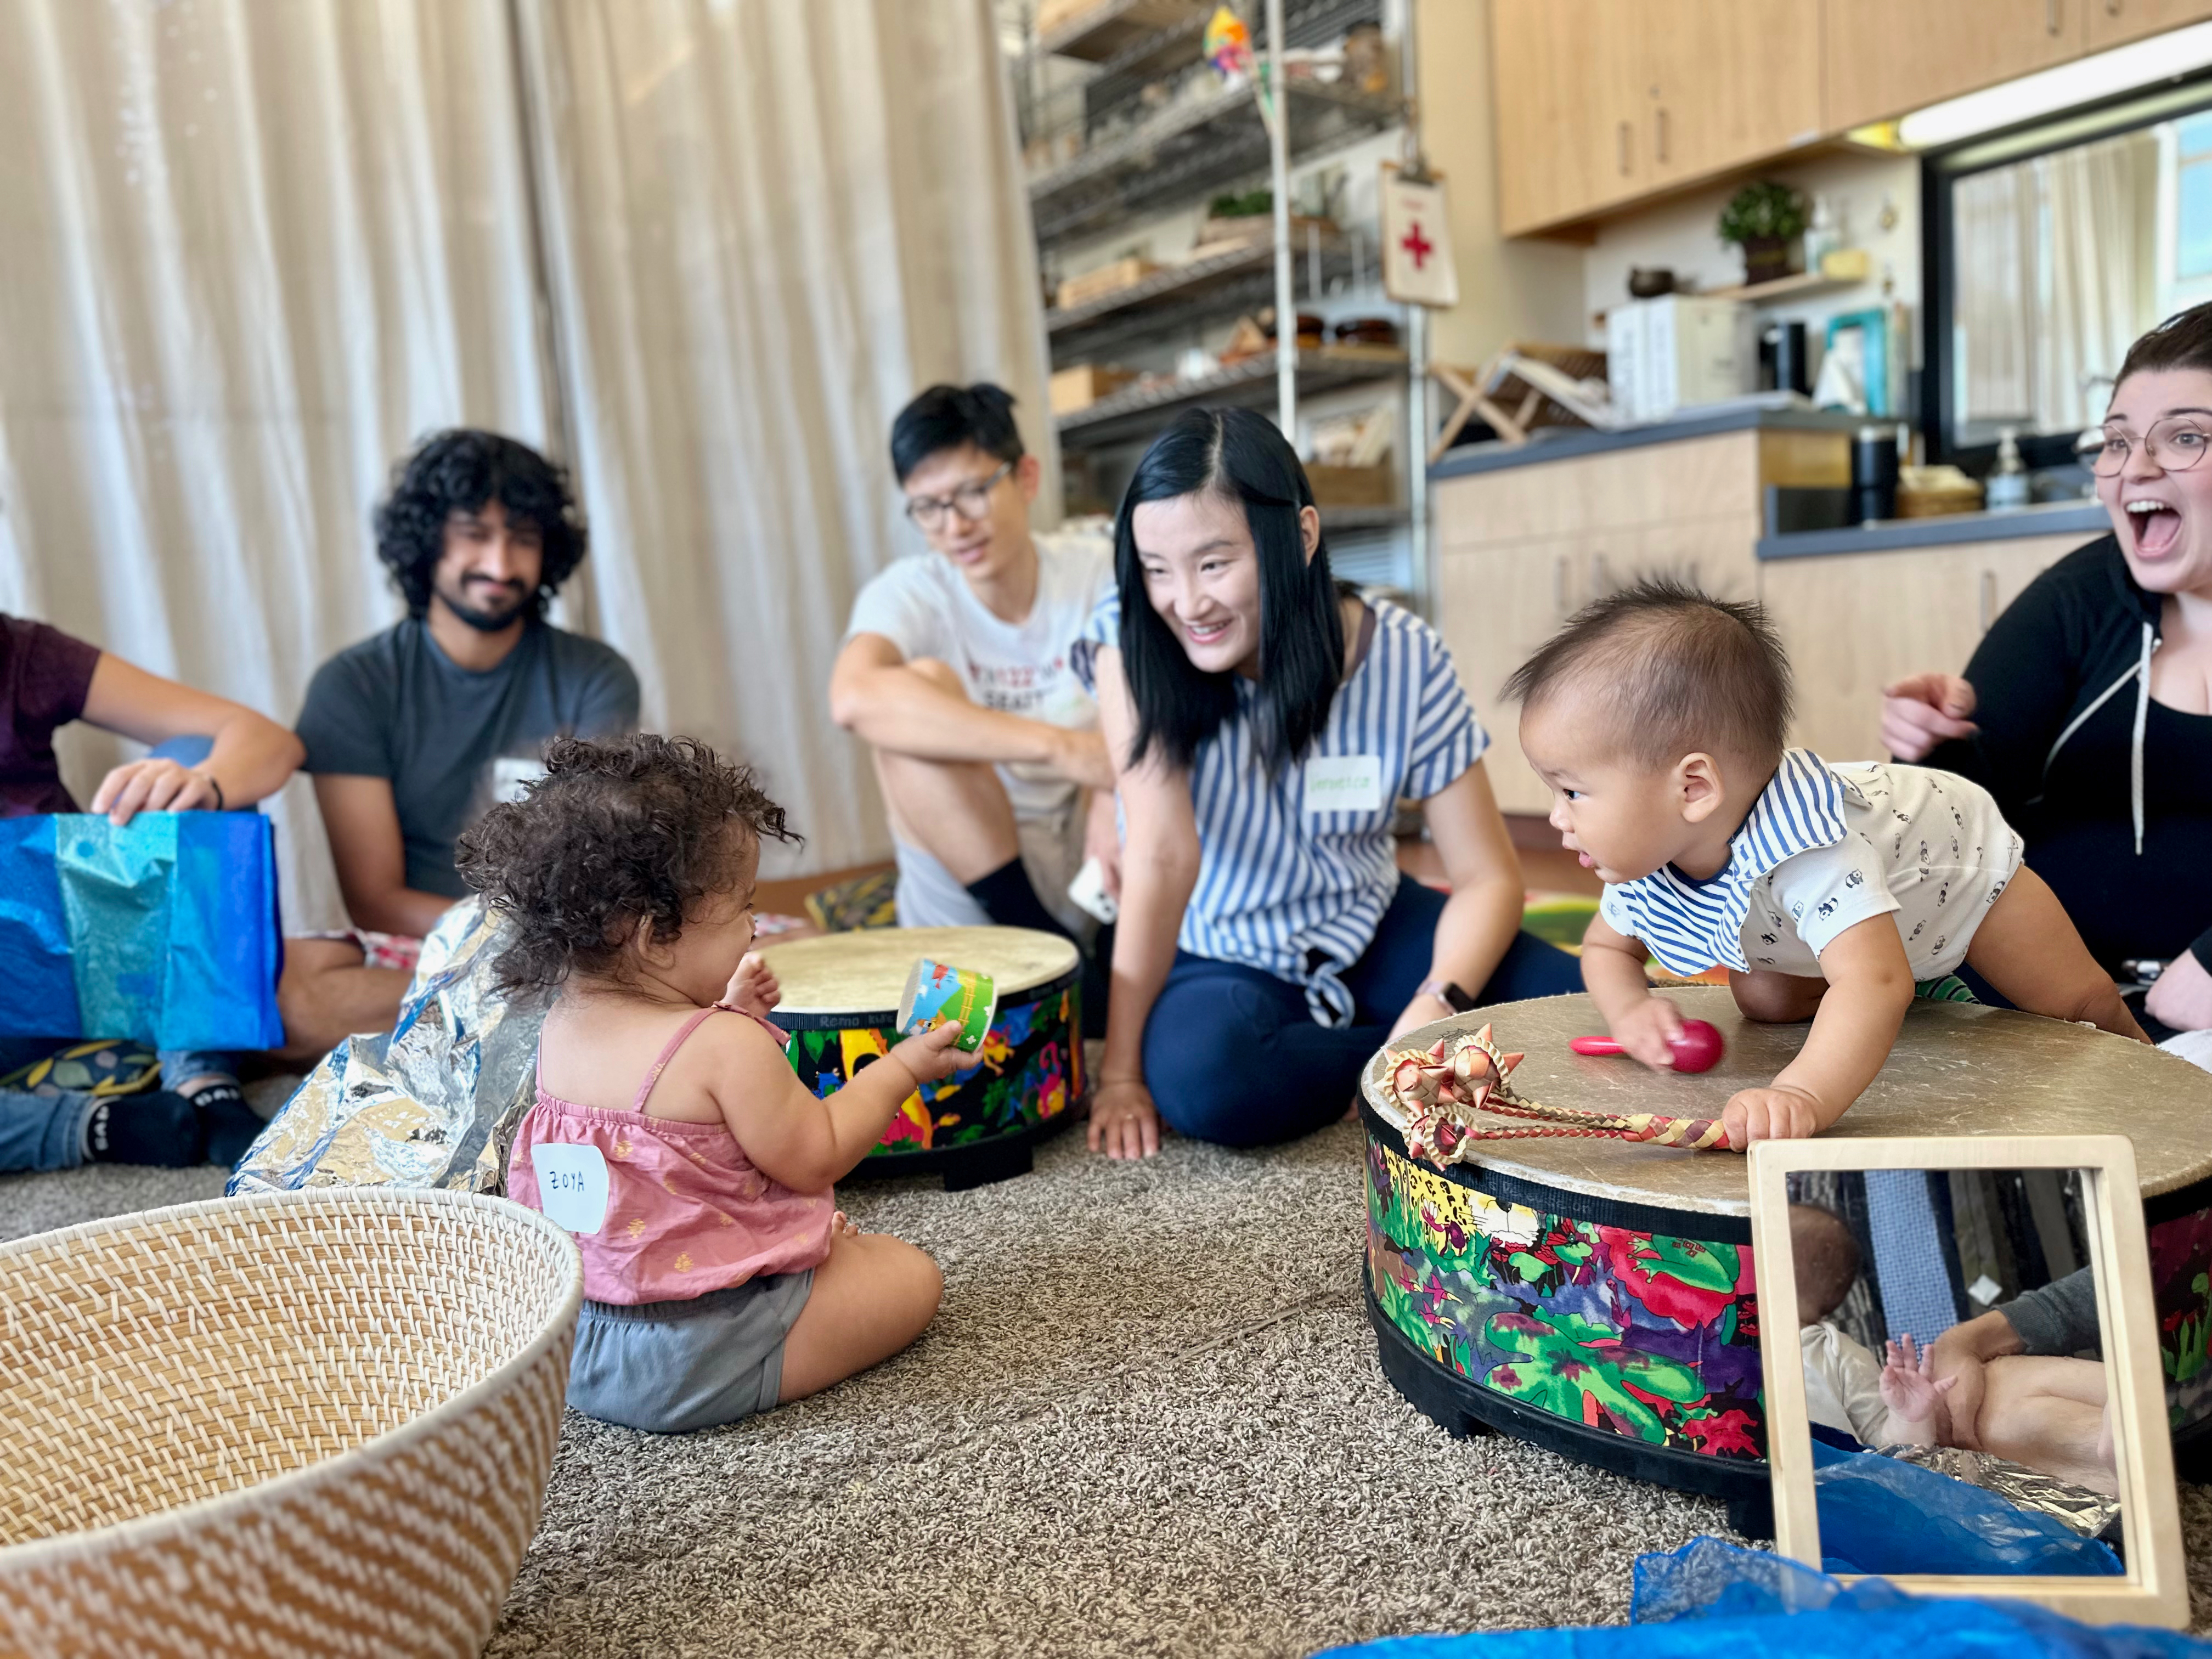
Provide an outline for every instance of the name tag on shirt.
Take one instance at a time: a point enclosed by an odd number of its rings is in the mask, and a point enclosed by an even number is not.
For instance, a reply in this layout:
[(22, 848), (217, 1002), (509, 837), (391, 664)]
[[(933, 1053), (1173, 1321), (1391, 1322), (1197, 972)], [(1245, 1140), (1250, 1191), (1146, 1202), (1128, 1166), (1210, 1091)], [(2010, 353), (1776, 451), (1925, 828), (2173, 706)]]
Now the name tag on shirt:
[(538, 1177), (541, 1212), (571, 1234), (597, 1235), (602, 1231), (608, 1203), (609, 1177), (605, 1160), (598, 1148), (586, 1144), (540, 1144), (531, 1150), (531, 1158)]
[(516, 803), (523, 799), (526, 786), (544, 775), (546, 769), (542, 760), (533, 757), (501, 757), (494, 760), (491, 793), (494, 804)]
[(1374, 811), (1383, 806), (1380, 757), (1370, 755), (1310, 757), (1305, 763), (1304, 811), (1309, 814), (1337, 811)]

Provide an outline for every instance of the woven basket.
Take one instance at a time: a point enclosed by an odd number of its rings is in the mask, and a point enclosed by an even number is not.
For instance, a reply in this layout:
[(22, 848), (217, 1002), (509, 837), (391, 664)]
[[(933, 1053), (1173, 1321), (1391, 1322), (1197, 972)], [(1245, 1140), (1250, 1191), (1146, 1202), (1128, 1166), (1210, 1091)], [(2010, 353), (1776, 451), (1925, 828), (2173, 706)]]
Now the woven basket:
[(0, 1656), (475, 1655), (488, 1638), (539, 1516), (557, 1441), (582, 1280), (576, 1246), (544, 1217), (496, 1199), (450, 1191), (341, 1188), (253, 1194), (94, 1222), (0, 1247)]

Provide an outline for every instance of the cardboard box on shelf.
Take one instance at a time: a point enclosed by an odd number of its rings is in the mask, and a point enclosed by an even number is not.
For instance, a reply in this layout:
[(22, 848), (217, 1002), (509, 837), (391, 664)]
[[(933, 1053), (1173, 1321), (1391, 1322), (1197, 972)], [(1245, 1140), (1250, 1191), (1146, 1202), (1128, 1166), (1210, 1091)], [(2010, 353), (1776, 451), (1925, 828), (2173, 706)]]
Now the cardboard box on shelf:
[(1068, 414), (1085, 409), (1138, 379), (1137, 372), (1115, 366), (1083, 363), (1054, 372), (1049, 381), (1048, 399), (1050, 410), (1054, 416)]
[[(1272, 238), (1273, 227), (1272, 213), (1231, 217), (1209, 216), (1200, 222), (1193, 258), (1225, 252), (1231, 248)], [(1317, 233), (1325, 244), (1340, 234), (1334, 220), (1292, 215), (1290, 234), (1294, 250), (1304, 252), (1310, 230)]]
[(1099, 9), (1108, 0), (1043, 0), (1037, 11), (1034, 30), (1039, 37), (1053, 33), (1090, 12)]
[(1153, 260), (1130, 255), (1095, 269), (1060, 281), (1056, 295), (1056, 308), (1066, 311), (1133, 285), (1164, 268)]
[(1612, 407), (1633, 422), (1663, 421), (1682, 407), (1737, 397), (1756, 389), (1758, 372), (1755, 316), (1752, 306), (1735, 300), (1676, 294), (1614, 306), (1607, 315), (1607, 368)]
[(1313, 463), (1305, 468), (1317, 507), (1392, 506), (1397, 503), (1398, 484), (1396, 467), (1387, 464), (1370, 465), (1337, 465)]

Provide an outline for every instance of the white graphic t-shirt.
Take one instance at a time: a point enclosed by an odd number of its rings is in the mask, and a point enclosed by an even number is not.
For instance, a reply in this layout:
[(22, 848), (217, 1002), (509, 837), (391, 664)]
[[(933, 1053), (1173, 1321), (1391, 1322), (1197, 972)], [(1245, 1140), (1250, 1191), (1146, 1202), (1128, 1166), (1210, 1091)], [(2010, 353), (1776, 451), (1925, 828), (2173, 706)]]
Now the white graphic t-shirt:
[[(1040, 533), (1034, 538), (1040, 564), (1037, 593), (1028, 617), (1016, 624), (1001, 621), (976, 599), (955, 565), (934, 552), (903, 557), (872, 578), (856, 599), (846, 638), (866, 632), (889, 638), (908, 660), (927, 658), (945, 661), (960, 673), (970, 700), (981, 706), (1068, 729), (1092, 728), (1098, 720), (1096, 702), (1070, 665), (1070, 650), (1102, 593), (1113, 586), (1111, 541), (1103, 536)], [(1004, 764), (997, 767), (1018, 821), (1054, 817), (1067, 807), (1078, 787), (1041, 766)]]

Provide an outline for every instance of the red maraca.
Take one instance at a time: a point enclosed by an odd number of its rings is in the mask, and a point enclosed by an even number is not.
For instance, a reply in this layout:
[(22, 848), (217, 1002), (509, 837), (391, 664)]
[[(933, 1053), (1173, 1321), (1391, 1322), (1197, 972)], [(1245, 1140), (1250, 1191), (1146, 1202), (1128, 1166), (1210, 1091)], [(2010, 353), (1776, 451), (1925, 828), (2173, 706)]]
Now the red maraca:
[[(1680, 1030), (1668, 1039), (1674, 1057), (1673, 1070), (1686, 1073), (1701, 1073), (1715, 1066), (1723, 1055), (1724, 1045), (1720, 1031), (1708, 1022), (1687, 1018)], [(1625, 1052), (1620, 1043), (1608, 1036), (1589, 1036), (1574, 1038), (1569, 1046), (1575, 1054), (1589, 1056), (1614, 1055)]]

